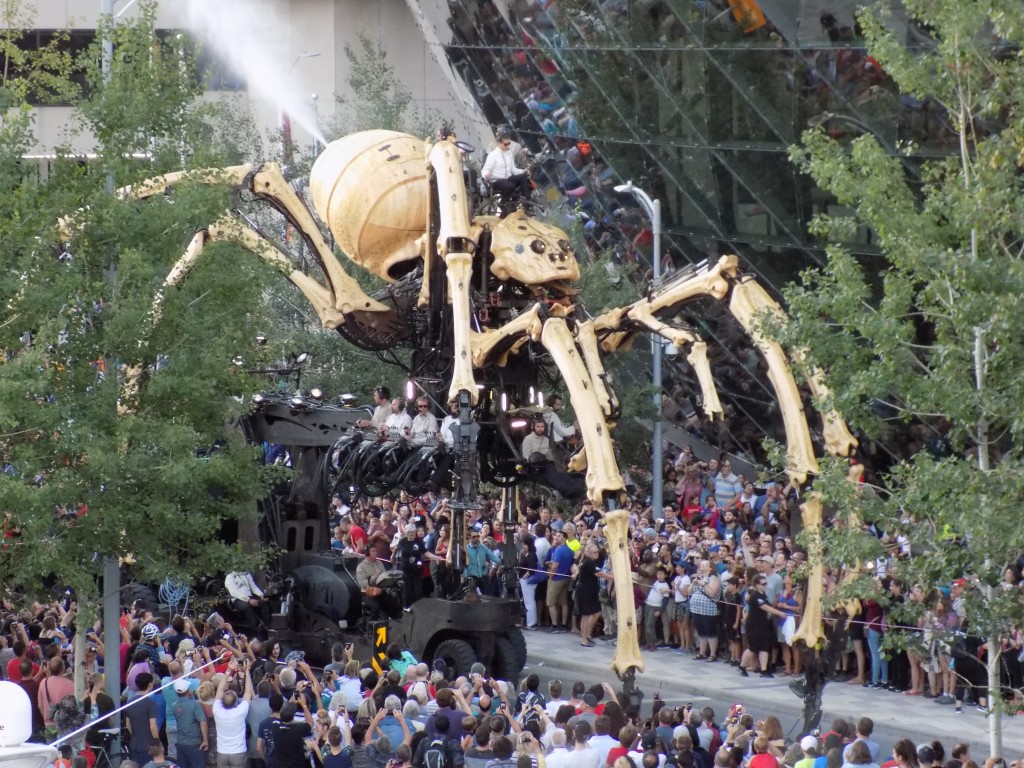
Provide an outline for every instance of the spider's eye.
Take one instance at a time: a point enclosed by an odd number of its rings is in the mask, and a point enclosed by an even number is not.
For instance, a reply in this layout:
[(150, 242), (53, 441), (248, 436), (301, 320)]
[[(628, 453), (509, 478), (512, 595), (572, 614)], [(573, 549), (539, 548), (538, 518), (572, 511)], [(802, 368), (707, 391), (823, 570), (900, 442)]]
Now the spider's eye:
[(540, 239), (536, 239), (531, 242), (531, 247), (534, 252), (538, 254), (543, 254), (546, 249), (546, 245), (544, 241)]

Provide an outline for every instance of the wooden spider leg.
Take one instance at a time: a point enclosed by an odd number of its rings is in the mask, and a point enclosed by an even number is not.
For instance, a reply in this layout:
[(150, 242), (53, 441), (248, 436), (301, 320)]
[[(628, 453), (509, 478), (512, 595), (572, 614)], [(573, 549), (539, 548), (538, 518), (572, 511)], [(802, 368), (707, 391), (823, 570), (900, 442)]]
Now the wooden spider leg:
[(517, 351), (518, 347), (528, 340), (539, 340), (542, 328), (542, 322), (539, 315), (540, 307), (536, 304), (530, 309), (499, 328), (479, 333), (471, 333), (472, 363), (474, 368), (481, 369), (493, 363), (495, 355), (501, 353), (496, 364), (501, 367), (506, 366), (509, 356)]
[[(187, 178), (201, 183), (213, 185), (220, 184), (235, 187), (240, 185), (252, 170), (252, 164), (214, 169), (206, 169), (189, 172), (180, 171), (150, 178), (134, 185), (118, 188), (114, 194), (121, 200), (142, 200), (164, 193)], [(87, 223), (88, 205), (58, 220), (58, 231), (63, 240), (68, 240)]]
[[(848, 456), (856, 449), (858, 442), (850, 432), (845, 422), (837, 412), (827, 405), (831, 400), (831, 392), (825, 383), (823, 373), (817, 368), (803, 371), (810, 390), (815, 399), (826, 407), (821, 412), (824, 430), (824, 445), (827, 452), (834, 456)], [(756, 323), (758, 313), (769, 312), (777, 318), (784, 319), (785, 313), (781, 306), (771, 298), (762, 286), (750, 277), (739, 280), (733, 287), (733, 297), (730, 308), (735, 304), (737, 309), (732, 312), (745, 326)], [(803, 351), (794, 349), (789, 355), (802, 370), (806, 368)], [(743, 319), (736, 315), (736, 310), (743, 312)]]
[[(595, 323), (603, 328), (622, 327), (634, 324), (645, 330), (670, 341), (678, 348), (688, 347), (687, 359), (693, 367), (701, 390), (704, 413), (711, 419), (722, 416), (723, 411), (707, 357), (707, 344), (689, 329), (679, 328), (667, 324), (654, 316), (647, 301), (642, 300), (626, 308), (626, 312), (613, 311), (612, 317), (601, 316)], [(633, 334), (617, 332), (606, 337), (603, 347), (606, 351), (614, 351), (629, 343)]]
[(590, 374), (592, 386), (600, 404), (605, 420), (616, 418), (619, 408), (619, 402), (616, 394), (609, 382), (600, 354), (599, 346), (593, 322), (589, 320), (576, 324), (576, 338), (577, 344), (583, 355), (586, 367)]
[[(135, 185), (119, 188), (116, 193), (121, 200), (144, 199), (161, 194), (184, 182), (195, 182), (212, 185), (221, 184), (241, 189), (249, 185), (250, 192), (272, 204), (300, 233), (310, 246), (324, 273), (330, 300), (326, 305), (335, 311), (331, 315), (341, 320), (327, 327), (335, 327), (345, 320), (343, 315), (353, 312), (387, 312), (391, 309), (366, 295), (358, 284), (343, 268), (334, 255), (309, 209), (287, 181), (277, 163), (267, 163), (254, 172), (251, 164), (214, 169), (172, 173), (148, 179)], [(61, 234), (66, 237), (83, 225), (82, 210), (59, 221)], [(316, 302), (317, 313), (324, 319), (324, 313)], [(317, 284), (321, 293), (325, 290)]]
[(355, 311), (370, 312), (387, 312), (391, 309), (366, 295), (355, 279), (343, 269), (325, 240), (321, 230), (307, 206), (288, 182), (277, 163), (266, 163), (252, 177), (252, 193), (273, 203), (310, 244), (323, 271), (334, 300), (333, 307), (345, 315)]
[[(733, 286), (729, 300), (729, 309), (753, 340), (768, 362), (770, 379), (778, 397), (787, 436), (787, 474), (793, 484), (802, 485), (810, 474), (818, 472), (818, 465), (813, 453), (806, 416), (791, 370), (781, 346), (767, 338), (761, 327), (764, 312), (783, 317), (784, 311), (755, 280), (739, 279)], [(825, 638), (820, 618), (824, 570), (821, 539), (822, 507), (820, 496), (812, 492), (800, 508), (811, 567), (808, 577), (808, 589), (804, 613), (793, 639), (802, 641), (809, 647), (815, 647)], [(833, 456), (849, 455), (858, 443), (835, 410), (827, 409), (821, 412), (825, 429), (825, 448)], [(820, 371), (814, 370), (807, 376), (812, 392), (819, 402), (827, 403), (829, 394)], [(849, 479), (855, 483), (863, 469), (859, 464), (851, 467)], [(792, 356), (799, 364), (803, 358), (798, 352)]]
[(609, 427), (602, 413), (600, 403), (591, 378), (565, 320), (561, 318), (550, 318), (544, 324), (541, 336), (541, 342), (551, 355), (565, 381), (587, 451), (587, 472), (586, 477), (588, 496), (595, 505), (602, 506), (605, 498), (622, 490), (624, 486), (616, 461)]
[(605, 515), (605, 533), (607, 550), (611, 564), (615, 594), (618, 633), (615, 653), (611, 665), (616, 674), (622, 678), (632, 670), (643, 672), (645, 665), (639, 647), (629, 550), (629, 514), (625, 509), (619, 509)]
[(442, 141), (430, 147), (427, 153), (428, 170), (432, 169), (437, 194), (438, 234), (436, 244), (437, 252), (444, 261), (447, 273), (449, 298), (452, 308), (454, 351), (454, 369), (448, 397), (450, 402), (454, 401), (460, 390), (467, 390), (474, 405), (478, 398), (473, 371), (471, 333), (470, 292), (472, 273), (472, 253), (476, 247), (469, 218), (468, 201), (459, 151), (451, 141)]
[[(179, 286), (195, 267), (207, 243), (215, 241), (237, 242), (280, 271), (300, 290), (317, 312), (325, 327), (334, 328), (345, 320), (334, 307), (330, 292), (310, 277), (295, 268), (291, 260), (271, 243), (229, 214), (225, 215), (205, 230), (201, 230), (194, 235), (185, 252), (172, 267), (155, 296), (142, 335), (142, 343), (146, 342), (161, 318), (167, 289)], [(123, 414), (132, 412), (145, 366), (137, 363), (126, 370), (117, 411)]]

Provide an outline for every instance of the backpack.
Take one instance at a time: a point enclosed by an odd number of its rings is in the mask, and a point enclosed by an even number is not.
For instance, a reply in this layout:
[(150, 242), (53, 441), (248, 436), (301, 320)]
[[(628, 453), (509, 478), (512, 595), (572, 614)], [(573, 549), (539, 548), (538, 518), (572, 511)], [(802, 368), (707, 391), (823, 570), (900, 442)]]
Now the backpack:
[(423, 759), (423, 764), (424, 768), (453, 768), (448, 746), (446, 738), (435, 738), (429, 742), (424, 752)]
[(540, 717), (537, 712), (533, 710), (533, 705), (539, 705), (543, 707), (546, 703), (544, 699), (539, 693), (529, 690), (520, 694), (518, 698), (519, 704), (519, 713), (522, 713), (524, 724), (533, 721), (539, 721)]

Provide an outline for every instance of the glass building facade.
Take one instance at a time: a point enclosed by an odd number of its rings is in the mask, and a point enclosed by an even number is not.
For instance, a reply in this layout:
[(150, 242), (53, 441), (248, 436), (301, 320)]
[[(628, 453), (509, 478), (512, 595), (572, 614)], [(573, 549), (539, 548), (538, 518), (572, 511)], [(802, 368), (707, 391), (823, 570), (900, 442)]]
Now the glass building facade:
[[(631, 196), (614, 193), (614, 186), (628, 180), (662, 202), (666, 270), (732, 253), (771, 290), (797, 277), (802, 268), (822, 264), (825, 242), (808, 233), (814, 216), (843, 211), (789, 161), (788, 150), (808, 127), (820, 125), (839, 139), (871, 133), (889, 150), (913, 141), (917, 155), (906, 158), (909, 166), (923, 156), (944, 153), (954, 140), (939, 105), (900, 96), (877, 62), (864, 51), (850, 0), (821, 5), (792, 0), (448, 0), (447, 29), (435, 30), (450, 63), (493, 126), (510, 125), (522, 145), (550, 160), (542, 164), (550, 200), (577, 212), (592, 247), (609, 249), (627, 273), (643, 285), (650, 256), (650, 226)], [(686, 310), (681, 320), (698, 326), (713, 347), (712, 365), (728, 411), (726, 425), (710, 433), (693, 418), (689, 423), (718, 448), (755, 454), (764, 434), (781, 438), (774, 398), (761, 361), (728, 313), (709, 302)], [(684, 363), (670, 365), (665, 389), (681, 407), (677, 420), (686, 421), (697, 399)], [(930, 46), (927, 32), (907, 23), (896, 8), (886, 24), (910, 47)], [(864, 259), (885, 266), (869, 231), (860, 227), (847, 245)]]

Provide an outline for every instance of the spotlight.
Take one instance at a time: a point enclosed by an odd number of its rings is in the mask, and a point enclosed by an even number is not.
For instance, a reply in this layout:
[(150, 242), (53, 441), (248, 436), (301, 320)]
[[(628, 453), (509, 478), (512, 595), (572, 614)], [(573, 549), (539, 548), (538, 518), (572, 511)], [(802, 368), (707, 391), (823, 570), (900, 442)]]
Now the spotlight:
[(297, 355), (295, 359), (295, 365), (301, 365), (308, 361), (310, 357), (309, 352), (302, 352)]
[(538, 391), (537, 396), (537, 405), (540, 407), (544, 407), (544, 396), (543, 392)]
[(532, 406), (535, 403), (536, 395), (534, 387), (531, 385), (529, 388), (529, 402)]
[(265, 402), (265, 398), (263, 394), (257, 393), (252, 398), (252, 402), (256, 405), (261, 405)]
[(323, 391), (319, 388), (312, 388), (309, 392), (310, 399), (311, 398), (319, 401), (323, 399)]
[(290, 398), (290, 404), (293, 408), (298, 409), (303, 409), (305, 405), (305, 401), (299, 394)]
[(267, 337), (261, 334), (255, 337), (255, 343), (259, 346), (265, 346), (267, 343)]
[(504, 412), (508, 410), (508, 397), (506, 392), (502, 392), (500, 398), (500, 410)]
[(411, 378), (406, 382), (405, 391), (405, 395), (407, 400), (411, 400), (415, 397), (416, 391), (416, 387), (415, 383)]
[(511, 429), (515, 430), (524, 428), (528, 426), (528, 421), (524, 419), (516, 419), (511, 421), (509, 425)]

